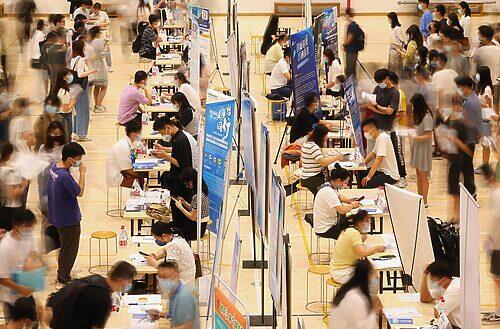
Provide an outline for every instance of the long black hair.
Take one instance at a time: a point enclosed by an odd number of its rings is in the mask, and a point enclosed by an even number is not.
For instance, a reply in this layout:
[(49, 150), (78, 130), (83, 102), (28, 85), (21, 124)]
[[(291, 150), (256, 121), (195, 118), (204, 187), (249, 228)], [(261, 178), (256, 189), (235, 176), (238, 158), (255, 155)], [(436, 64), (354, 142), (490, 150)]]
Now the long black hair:
[(413, 106), (413, 112), (414, 124), (417, 125), (421, 124), (427, 113), (431, 114), (432, 116), (432, 113), (427, 104), (422, 94), (418, 93), (415, 93), (410, 100), (410, 101)]
[(493, 92), (493, 86), (491, 78), (491, 72), (489, 67), (487, 66), (482, 66), (477, 69), (477, 73), (479, 74), (479, 82), (478, 80), (476, 89), (477, 93), (481, 95), (485, 92), (485, 88), (488, 86), (490, 87), (492, 92)]
[(402, 26), (401, 25), (398, 18), (397, 13), (393, 12), (389, 12), (387, 15), (387, 16), (391, 21), (391, 28), (393, 29), (398, 26)]
[(314, 127), (313, 131), (310, 136), (309, 135), (308, 141), (312, 141), (316, 143), (319, 147), (323, 146), (325, 136), (328, 134), (329, 130), (326, 126), (322, 124), (319, 124)]
[[(180, 180), (184, 181), (185, 182), (193, 182), (192, 195), (196, 194), (197, 193), (197, 189), (198, 177), (197, 170), (191, 167), (187, 167), (189, 168), (183, 168), (179, 176)], [(202, 191), (203, 195), (208, 196), (209, 192), (208, 187), (205, 181), (203, 179), (202, 181)]]
[(458, 17), (459, 16), (455, 13), (449, 13), (448, 16), (448, 18), (451, 24), (450, 23), (450, 27), (454, 27), (458, 28), (459, 31), (463, 34), (464, 31), (462, 25), (461, 27)]
[(346, 295), (350, 290), (358, 288), (366, 297), (369, 309), (371, 310), (373, 306), (369, 292), (369, 287), (370, 275), (373, 270), (373, 267), (368, 260), (364, 259), (365, 260), (358, 260), (355, 266), (354, 274), (345, 284), (340, 287), (333, 301), (333, 305), (338, 306), (342, 301)]
[(61, 121), (57, 120), (53, 120), (55, 121), (50, 122), (47, 128), (45, 139), (44, 147), (47, 152), (51, 152), (53, 149), (55, 145), (55, 140), (51, 135), (51, 133), (57, 129), (60, 129), (62, 133), (62, 142), (61, 140), (62, 145), (64, 145), (68, 143), (68, 138), (66, 130), (64, 125)]
[(423, 38), (421, 32), (419, 28), (416, 24), (412, 24), (406, 31), (406, 32), (409, 36), (409, 40), (412, 41), (412, 40), (416, 42), (417, 43), (417, 47), (419, 47), (423, 46)]
[(464, 15), (465, 17), (470, 16), (471, 16), (471, 10), (469, 4), (465, 1), (461, 1), (459, 4), (459, 5), (464, 11)]
[(335, 163), (334, 168), (329, 173), (329, 179), (331, 180), (335, 180), (339, 179), (342, 181), (348, 178), (350, 178), (350, 173), (347, 169), (340, 167), (342, 166), (338, 163)]
[(154, 235), (161, 237), (161, 235), (166, 234), (177, 236), (179, 236), (185, 239), (185, 235), (183, 231), (175, 226), (174, 222), (171, 221), (169, 222), (156, 221), (152, 226), (151, 229), (151, 233)]
[(171, 102), (175, 102), (174, 101), (179, 104), (180, 109), (191, 108), (193, 108), (192, 107), (189, 102), (184, 93), (180, 92), (177, 92), (173, 94), (171, 98)]

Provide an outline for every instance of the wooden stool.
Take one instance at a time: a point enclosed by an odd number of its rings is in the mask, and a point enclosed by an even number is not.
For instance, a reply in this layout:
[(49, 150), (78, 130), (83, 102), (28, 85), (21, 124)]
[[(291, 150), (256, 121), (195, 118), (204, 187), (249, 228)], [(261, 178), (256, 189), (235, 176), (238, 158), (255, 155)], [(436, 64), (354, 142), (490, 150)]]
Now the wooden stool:
[[(306, 290), (306, 303), (305, 308), (309, 311), (315, 313), (323, 313), (325, 301), (325, 276), (330, 274), (329, 265), (317, 265), (310, 263), (307, 273)], [(314, 274), (320, 276), (320, 301), (309, 301), (309, 274)], [(310, 308), (311, 304), (321, 303), (321, 310), (317, 311)]]
[[(108, 271), (110, 266), (109, 261), (109, 245), (108, 240), (115, 238), (115, 255), (117, 252), (117, 246), (118, 242), (116, 233), (112, 231), (97, 231), (92, 233), (89, 239), (89, 272), (95, 274), (92, 270), (97, 267), (106, 266), (106, 271)], [(92, 265), (92, 239), (96, 239), (98, 242), (99, 249), (98, 258), (98, 264), (93, 266)], [(106, 263), (102, 265), (101, 260), (102, 255), (101, 253), (101, 240), (106, 240)]]

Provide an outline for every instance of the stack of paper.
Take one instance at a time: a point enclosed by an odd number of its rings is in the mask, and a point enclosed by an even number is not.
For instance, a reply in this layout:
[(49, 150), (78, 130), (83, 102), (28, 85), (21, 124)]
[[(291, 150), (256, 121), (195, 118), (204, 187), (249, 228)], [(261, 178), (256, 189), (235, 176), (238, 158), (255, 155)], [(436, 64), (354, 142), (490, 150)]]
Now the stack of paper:
[(131, 239), (131, 243), (134, 244), (154, 244), (155, 242), (155, 240), (153, 236), (132, 236)]
[(376, 103), (376, 96), (375, 94), (371, 94), (364, 92), (362, 92), (362, 99), (363, 103)]
[(400, 293), (398, 294), (397, 294), (400, 301), (403, 302), (420, 302), (420, 294), (418, 293)]
[(144, 256), (138, 253), (134, 253), (130, 255), (130, 260), (134, 266), (135, 265), (138, 266), (143, 265), (147, 265), (147, 264), (146, 260)]
[(420, 317), (421, 315), (417, 310), (416, 308), (412, 307), (393, 307), (391, 308), (384, 308), (383, 311), (387, 319), (388, 318), (413, 318)]

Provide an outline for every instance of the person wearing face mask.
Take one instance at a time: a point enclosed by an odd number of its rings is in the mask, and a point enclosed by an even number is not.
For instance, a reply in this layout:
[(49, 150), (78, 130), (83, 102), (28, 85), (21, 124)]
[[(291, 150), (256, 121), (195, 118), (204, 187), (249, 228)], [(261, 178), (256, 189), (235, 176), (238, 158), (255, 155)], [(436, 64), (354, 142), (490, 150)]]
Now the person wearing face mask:
[(424, 39), (426, 39), (429, 35), (429, 29), (428, 31), (429, 24), (432, 20), (432, 13), (430, 9), (429, 8), (429, 0), (419, 0), (418, 3), (418, 9), (423, 12), (420, 22), (420, 30)]
[[(94, 329), (105, 328), (113, 306), (112, 299), (113, 294), (121, 294), (129, 292), (132, 288), (134, 279), (137, 275), (137, 271), (135, 267), (126, 261), (117, 261), (111, 268), (106, 277), (99, 275), (91, 275), (74, 280), (61, 289), (50, 296), (47, 301), (47, 307), (51, 310), (46, 317), (45, 321), (49, 322), (51, 328), (66, 328), (68, 323), (71, 324), (71, 328), (90, 328)], [(73, 292), (77, 289), (77, 293)]]
[(500, 74), (500, 47), (492, 41), (496, 31), (489, 25), (481, 25), (478, 29), (478, 36), (479, 46), (474, 51), (472, 59), (473, 65), (473, 74), (477, 73), (477, 68), (484, 66), (488, 67), (490, 70), (491, 80), (493, 83), (493, 94), (495, 98), (493, 102), (495, 106), (498, 106), (498, 99), (500, 92), (500, 85), (497, 79)]
[[(436, 105), (437, 107), (436, 126), (449, 120), (453, 113), (453, 98), (455, 94), (454, 86), (454, 79), (459, 76), (454, 70), (447, 68), (447, 63), (448, 59), (445, 53), (439, 53), (438, 56), (434, 59), (435, 65), (435, 71), (432, 77), (432, 83), (437, 95), (437, 100)], [(435, 155), (438, 156), (437, 152)]]
[(174, 75), (174, 81), (178, 89), (177, 91), (184, 94), (190, 105), (195, 111), (198, 118), (199, 119), (202, 110), (200, 96), (196, 90), (188, 81), (184, 73), (176, 72)]
[(32, 307), (36, 307), (31, 288), (17, 283), (11, 278), (12, 274), (20, 269), (26, 269), (29, 264), (31, 259), (35, 258), (37, 250), (34, 240), (33, 231), (36, 222), (36, 218), (32, 211), (25, 209), (20, 209), (15, 212), (13, 217), (12, 228), (9, 232), (7, 232), (0, 242), (0, 278), (0, 294), (3, 305), (4, 314), (7, 324), (18, 310), (15, 306), (18, 299), (25, 296), (27, 301)]
[(198, 302), (191, 288), (184, 285), (180, 279), (179, 266), (177, 262), (172, 260), (167, 259), (166, 261), (158, 265), (158, 284), (161, 290), (169, 299), (169, 309), (168, 313), (162, 312), (155, 310), (148, 310), (147, 312), (151, 319), (156, 320), (161, 318), (165, 318), (169, 319), (171, 328), (200, 329), (200, 317), (199, 313)]
[(314, 226), (314, 230), (317, 236), (325, 238), (337, 239), (340, 233), (344, 228), (343, 221), (339, 220), (341, 216), (346, 214), (354, 209), (359, 208), (360, 204), (358, 201), (342, 196), (338, 190), (348, 185), (351, 175), (349, 171), (343, 168), (337, 163), (329, 174), (329, 182), (322, 185), (319, 190), (314, 201), (313, 210)]
[[(459, 21), (458, 16), (456, 13), (452, 12), (448, 14), (447, 19), (447, 23), (448, 27), (452, 28), (454, 32), (452, 38), (455, 41), (461, 41), (464, 37), (464, 30)], [(444, 31), (447, 28), (443, 28)]]
[[(85, 151), (81, 145), (75, 142), (72, 142), (65, 145), (62, 150), (62, 157), (60, 161), (51, 165), (49, 172), (48, 187), (48, 213), (49, 223), (55, 226), (58, 233), (61, 245), (58, 259), (57, 282), (65, 284), (71, 280), (70, 273), (76, 259), (78, 251), (81, 231), (80, 222), (82, 218), (77, 198), (83, 196), (85, 188), (85, 177), (87, 168), (82, 162), (82, 158), (85, 153)], [(69, 171), (73, 167), (79, 168), (79, 180), (77, 183)]]
[(42, 47), (45, 40), (45, 33), (43, 32), (45, 25), (45, 20), (39, 19), (36, 24), (36, 29), (31, 37), (29, 44), (29, 56), (31, 68), (33, 69), (36, 76), (36, 79), (33, 80), (34, 84), (33, 85), (34, 89), (37, 93), (36, 97), (35, 102), (41, 102), (43, 98), (48, 92), (48, 83), (49, 81), (47, 71), (42, 69), (41, 56), (41, 45)]
[(458, 5), (458, 12), (461, 17), (459, 21), (460, 25), (462, 26), (463, 30), (464, 37), (469, 38), (470, 38), (471, 34), (471, 10), (469, 4), (465, 1), (461, 1)]
[[(461, 323), (460, 302), (461, 298), (460, 285), (460, 278), (456, 277), (453, 277), (453, 271), (449, 263), (443, 260), (437, 260), (427, 266), (423, 273), (420, 290), (420, 301), (423, 303), (430, 303), (438, 300), (443, 296), (446, 315), (453, 328), (461, 328)], [(434, 317), (439, 317), (439, 313), (436, 305), (434, 312)]]
[(288, 42), (288, 33), (283, 34), (279, 35), (275, 38), (274, 44), (270, 47), (265, 56), (265, 70), (266, 74), (270, 75), (274, 67), (281, 58), (283, 58), (283, 49)]
[(325, 93), (332, 96), (337, 97), (341, 87), (336, 81), (336, 77), (343, 75), (344, 70), (343, 69), (339, 58), (336, 58), (334, 52), (330, 49), (325, 49), (323, 53), (327, 63), (328, 68), (327, 81), (323, 88), (325, 89)]
[(136, 121), (132, 120), (125, 124), (125, 128), (126, 136), (115, 143), (111, 148), (107, 156), (106, 169), (107, 187), (122, 187), (131, 188), (135, 180), (137, 180), (142, 188), (144, 181), (144, 177), (139, 173), (133, 170), (133, 163), (135, 155), (135, 150), (137, 147), (142, 145), (142, 138), (141, 134), (142, 130), (142, 125)]
[(456, 72), (460, 76), (470, 75), (470, 65), (469, 58), (461, 52), (462, 48), (459, 43), (451, 43), (450, 45), (451, 47), (448, 53), (448, 67)]
[(318, 124), (322, 124), (326, 126), (330, 129), (333, 128), (327, 121), (321, 120), (317, 117), (316, 113), (320, 104), (320, 100), (319, 96), (315, 93), (310, 93), (304, 96), (304, 103), (305, 107), (298, 112), (295, 116), (290, 133), (290, 143), (293, 143), (302, 138), (306, 136), (310, 136), (313, 130), (313, 126)]
[(441, 28), (443, 28), (447, 26), (447, 20), (445, 16), (446, 14), (446, 8), (443, 4), (439, 4), (435, 6), (433, 12), (433, 20), (438, 21)]
[[(385, 250), (385, 245), (368, 245), (364, 243), (367, 239), (367, 235), (370, 230), (370, 218), (368, 214), (365, 210), (359, 210), (356, 214), (349, 216), (344, 224), (339, 237), (332, 253), (332, 257), (330, 263), (330, 273), (333, 279), (339, 283), (344, 284), (353, 276), (357, 261), (364, 258)], [(378, 292), (376, 278), (370, 284), (370, 294), (376, 296)]]
[(176, 261), (179, 266), (179, 279), (183, 284), (194, 287), (195, 274), (196, 272), (194, 257), (191, 248), (183, 236), (183, 233), (180, 229), (176, 228), (174, 222), (164, 222), (158, 221), (153, 224), (151, 231), (157, 245), (161, 246), (160, 250), (147, 256), (146, 259), (148, 265), (158, 268), (159, 263), (158, 260), (167, 259)]
[(287, 98), (291, 97), (293, 91), (291, 87), (291, 83), (292, 79), (290, 68), (291, 59), (291, 55), (290, 48), (288, 47), (283, 50), (283, 57), (276, 64), (272, 70), (270, 79), (269, 86), (271, 90), (271, 94), (276, 94), (281, 96)]
[(429, 31), (430, 33), (426, 41), (427, 49), (430, 50), (436, 49), (438, 45), (440, 42), (440, 38), (439, 34), (441, 27), (440, 23), (438, 21), (434, 20), (429, 24)]
[(162, 39), (158, 35), (158, 28), (160, 21), (160, 17), (154, 14), (151, 14), (148, 19), (149, 20), (149, 24), (145, 29), (142, 34), (140, 43), (141, 47), (139, 51), (139, 55), (141, 58), (145, 58), (153, 60), (157, 59), (156, 58), (156, 48), (158, 44)]
[(64, 118), (59, 115), (61, 104), (60, 99), (54, 95), (50, 94), (45, 98), (44, 107), (44, 112), (36, 120), (34, 126), (35, 148), (35, 152), (39, 151), (41, 145), (46, 143), (45, 136), (46, 138), (47, 128), (50, 123), (56, 120), (63, 122)]
[[(153, 101), (150, 92), (147, 88), (147, 82), (148, 74), (144, 71), (140, 70), (135, 73), (134, 80), (134, 84), (126, 86), (121, 95), (117, 118), (119, 124), (123, 125), (132, 120), (142, 123), (142, 115), (143, 109), (141, 109), (140, 105), (151, 105)], [(140, 92), (141, 90), (145, 93), (144, 94)]]
[(171, 98), (171, 102), (178, 111), (175, 116), (176, 120), (180, 122), (184, 130), (190, 134), (196, 139), (198, 134), (199, 118), (195, 113), (194, 109), (191, 105), (184, 93), (178, 92), (173, 94)]
[(398, 72), (401, 72), (402, 68), (402, 61), (400, 53), (397, 50), (405, 44), (403, 32), (396, 12), (391, 12), (387, 14), (388, 21), (391, 27), (390, 40), (390, 45), (388, 63), (388, 69)]
[(375, 144), (373, 150), (365, 157), (365, 164), (368, 165), (373, 161), (373, 163), (368, 171), (358, 173), (358, 188), (374, 188), (388, 184), (394, 184), (400, 180), (397, 161), (393, 145), (389, 136), (386, 131), (380, 130), (377, 122), (372, 117), (362, 122), (362, 127), (366, 138), (375, 140)]
[(73, 13), (73, 17), (75, 17), (78, 15), (84, 15), (88, 19), (91, 13), (91, 8), (93, 3), (92, 0), (82, 0), (81, 3), (80, 7), (76, 9)]
[(406, 31), (407, 36), (409, 40), (405, 50), (402, 46), (397, 49), (401, 55), (403, 60), (403, 69), (406, 70), (413, 71), (414, 67), (417, 62), (416, 57), (418, 48), (423, 46), (423, 37), (417, 25), (413, 24)]

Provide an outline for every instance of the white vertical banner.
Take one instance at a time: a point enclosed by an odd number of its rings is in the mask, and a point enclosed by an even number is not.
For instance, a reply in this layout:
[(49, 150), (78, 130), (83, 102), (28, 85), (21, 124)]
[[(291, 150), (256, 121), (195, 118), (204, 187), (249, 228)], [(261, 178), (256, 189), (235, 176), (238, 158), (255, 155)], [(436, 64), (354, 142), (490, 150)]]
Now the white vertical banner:
[(189, 26), (190, 38), (189, 65), (190, 73), (189, 77), (190, 83), (199, 94), (200, 92), (200, 79), (202, 62), (206, 67), (210, 67), (210, 22), (209, 11), (208, 9), (195, 6), (189, 6)]
[(461, 182), (460, 184), (460, 269), (461, 291), (461, 299), (460, 308), (462, 324), (461, 322), (461, 328), (481, 328), (480, 293), (479, 245), (479, 206), (472, 196), (467, 190)]
[(227, 51), (229, 63), (230, 82), (231, 92), (231, 96), (237, 99), (238, 95), (239, 87), (239, 68), (238, 47), (236, 33), (233, 31), (227, 40)]
[(305, 0), (305, 24), (306, 24), (305, 28), (313, 27), (312, 26), (312, 7), (311, 0)]
[[(240, 237), (239, 230), (239, 218), (236, 226), (233, 250), (233, 256), (231, 268), (230, 288), (236, 295), (237, 293), (238, 281), (240, 264), (241, 254), (241, 247), (242, 241)], [(236, 298), (231, 297), (230, 298), (234, 303)]]

